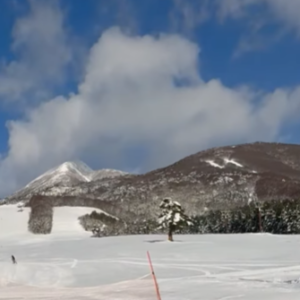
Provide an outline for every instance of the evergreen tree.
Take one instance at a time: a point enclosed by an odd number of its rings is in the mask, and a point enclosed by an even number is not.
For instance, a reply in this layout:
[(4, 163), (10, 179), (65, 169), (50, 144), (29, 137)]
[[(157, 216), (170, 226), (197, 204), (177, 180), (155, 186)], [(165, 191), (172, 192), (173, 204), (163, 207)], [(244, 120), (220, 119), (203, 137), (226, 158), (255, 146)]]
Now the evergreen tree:
[(159, 216), (158, 222), (160, 226), (160, 228), (167, 228), (168, 230), (168, 239), (169, 241), (173, 241), (173, 235), (174, 231), (178, 230), (185, 226), (189, 226), (193, 224), (192, 223), (188, 216), (184, 213), (184, 209), (182, 208), (181, 204), (176, 201), (171, 200), (171, 198), (164, 198), (160, 205), (161, 213)]

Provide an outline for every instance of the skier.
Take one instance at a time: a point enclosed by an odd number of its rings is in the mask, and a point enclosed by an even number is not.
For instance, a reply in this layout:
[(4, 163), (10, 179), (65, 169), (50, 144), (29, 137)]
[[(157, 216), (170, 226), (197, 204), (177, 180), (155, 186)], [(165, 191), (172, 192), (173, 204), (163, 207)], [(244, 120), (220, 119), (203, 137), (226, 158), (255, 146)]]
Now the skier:
[(11, 257), (13, 264), (17, 264), (16, 260), (13, 254)]

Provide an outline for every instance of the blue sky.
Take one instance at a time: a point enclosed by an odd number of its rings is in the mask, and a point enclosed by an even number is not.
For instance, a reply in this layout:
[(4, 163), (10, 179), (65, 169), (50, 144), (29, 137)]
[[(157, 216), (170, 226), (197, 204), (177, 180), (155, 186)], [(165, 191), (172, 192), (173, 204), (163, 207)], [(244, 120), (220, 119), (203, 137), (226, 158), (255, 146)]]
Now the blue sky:
[(0, 154), (0, 187), (8, 193), (21, 186), (49, 168), (66, 160), (81, 159), (94, 168), (116, 168), (133, 172), (142, 172), (171, 163), (185, 156), (209, 147), (260, 140), (299, 143), (300, 77), (300, 43), (299, 39), (300, 25), (297, 13), (300, 9), (300, 1), (296, 0), (163, 0), (87, 0), (44, 0), (2, 0), (0, 4)]

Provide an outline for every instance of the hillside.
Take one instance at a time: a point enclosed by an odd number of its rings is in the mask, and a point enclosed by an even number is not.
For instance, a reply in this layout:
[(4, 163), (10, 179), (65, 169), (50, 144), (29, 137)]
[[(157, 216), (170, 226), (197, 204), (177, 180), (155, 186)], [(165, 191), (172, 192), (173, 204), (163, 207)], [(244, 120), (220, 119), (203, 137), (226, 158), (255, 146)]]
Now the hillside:
[(44, 194), (54, 196), (59, 196), (68, 193), (71, 187), (78, 187), (80, 184), (103, 179), (108, 178), (113, 178), (117, 176), (126, 175), (126, 173), (121, 171), (108, 169), (97, 170), (95, 171), (82, 162), (78, 161), (74, 162), (66, 162), (58, 166), (51, 169), (30, 182), (23, 188), (18, 191), (12, 195), (3, 200), (7, 203), (16, 203), (22, 201), (26, 201), (30, 199), (33, 195), (40, 194)]
[[(74, 172), (65, 172), (68, 178), (76, 178), (69, 184), (57, 187), (50, 179), (39, 189), (39, 193), (52, 198), (58, 198), (60, 203), (64, 203), (64, 199), (70, 198), (79, 199), (83, 202), (87, 199), (94, 199), (98, 202), (97, 207), (102, 208), (109, 213), (124, 220), (136, 219), (140, 220), (156, 217), (158, 204), (162, 197), (168, 196), (182, 203), (188, 214), (199, 214), (207, 209), (227, 209), (248, 204), (253, 201), (262, 201), (295, 198), (300, 196), (300, 145), (273, 143), (259, 143), (246, 144), (209, 149), (189, 156), (169, 166), (140, 175), (123, 174), (117, 171), (110, 173), (118, 176), (102, 176), (97, 180), (86, 180), (85, 173), (79, 181)], [(29, 185), (14, 195), (6, 199), (7, 203), (17, 202), (33, 194), (32, 184)], [(45, 180), (45, 175), (41, 178)]]
[[(85, 236), (89, 237), (90, 233), (86, 232), (82, 227), (78, 221), (78, 217), (91, 212), (95, 209), (86, 207), (54, 207), (53, 222), (52, 235), (57, 237), (58, 236)], [(14, 235), (18, 235), (24, 237), (30, 238), (34, 238), (34, 234), (30, 233), (28, 230), (28, 223), (30, 212), (30, 207), (24, 207), (22, 213), (16, 205), (2, 205), (0, 211), (0, 224), (1, 232), (0, 234), (2, 238), (8, 237)]]

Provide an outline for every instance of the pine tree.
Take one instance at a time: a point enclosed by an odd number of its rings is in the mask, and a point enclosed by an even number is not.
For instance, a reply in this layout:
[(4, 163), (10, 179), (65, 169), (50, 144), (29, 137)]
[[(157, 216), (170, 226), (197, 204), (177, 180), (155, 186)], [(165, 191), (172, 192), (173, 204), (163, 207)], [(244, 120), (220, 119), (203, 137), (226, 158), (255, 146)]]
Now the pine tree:
[(184, 213), (184, 209), (182, 208), (181, 204), (176, 201), (171, 200), (171, 198), (164, 198), (160, 205), (161, 213), (159, 216), (158, 222), (160, 226), (160, 228), (167, 228), (168, 230), (168, 239), (169, 241), (173, 241), (173, 235), (174, 231), (180, 229), (184, 226), (188, 226), (192, 225), (192, 223), (188, 216)]

